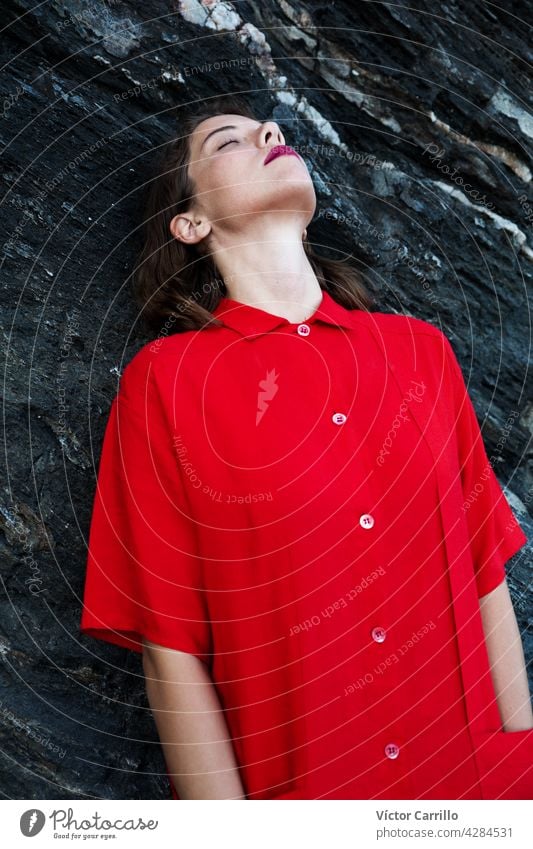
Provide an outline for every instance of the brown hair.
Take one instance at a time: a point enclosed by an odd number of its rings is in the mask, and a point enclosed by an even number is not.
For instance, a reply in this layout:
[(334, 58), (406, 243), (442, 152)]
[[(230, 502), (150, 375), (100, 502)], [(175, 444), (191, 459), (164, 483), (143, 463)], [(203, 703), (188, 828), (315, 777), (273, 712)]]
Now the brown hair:
[[(209, 250), (206, 238), (202, 243), (188, 246), (173, 237), (169, 228), (172, 218), (179, 213), (188, 211), (195, 195), (195, 187), (187, 172), (190, 159), (189, 137), (200, 122), (217, 114), (235, 114), (258, 120), (246, 101), (239, 97), (218, 96), (205, 103), (196, 111), (189, 113), (180, 125), (180, 136), (166, 143), (164, 151), (155, 165), (153, 175), (149, 180), (143, 220), (143, 243), (134, 275), (134, 297), (149, 331), (171, 333), (201, 328), (207, 324), (221, 325), (212, 313), (227, 292), (224, 281), (219, 277), (213, 255)], [(321, 286), (339, 303), (349, 309), (369, 309), (374, 303), (363, 282), (360, 272), (344, 260), (331, 260), (316, 254), (308, 241), (304, 240), (304, 250)]]

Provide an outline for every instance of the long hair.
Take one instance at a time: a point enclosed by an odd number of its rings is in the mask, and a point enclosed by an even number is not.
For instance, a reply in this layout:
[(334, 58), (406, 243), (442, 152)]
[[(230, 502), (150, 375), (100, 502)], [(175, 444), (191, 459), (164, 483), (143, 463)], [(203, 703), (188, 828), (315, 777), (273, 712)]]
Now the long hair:
[[(209, 236), (198, 244), (186, 245), (172, 236), (169, 225), (175, 215), (189, 210), (195, 197), (195, 186), (187, 171), (190, 159), (189, 137), (200, 122), (217, 114), (235, 114), (258, 120), (246, 101), (239, 97), (217, 96), (187, 115), (180, 125), (180, 136), (167, 142), (148, 183), (142, 227), (142, 247), (133, 277), (133, 293), (135, 301), (150, 332), (166, 334), (201, 328), (208, 324), (222, 324), (212, 314), (221, 299), (229, 294), (218, 272), (213, 252), (209, 250)], [(304, 249), (321, 287), (345, 308), (369, 310), (374, 304), (359, 271), (344, 260), (331, 260), (316, 253), (305, 238)]]

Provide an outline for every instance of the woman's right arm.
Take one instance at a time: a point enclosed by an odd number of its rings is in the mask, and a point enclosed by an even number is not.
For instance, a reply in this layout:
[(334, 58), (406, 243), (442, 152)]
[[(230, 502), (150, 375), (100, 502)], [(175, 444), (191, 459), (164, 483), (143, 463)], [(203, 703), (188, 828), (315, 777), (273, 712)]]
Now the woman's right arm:
[(143, 667), (148, 700), (153, 713), (168, 770), (180, 799), (246, 799), (232, 743), (217, 693), (205, 663), (193, 654), (166, 648), (143, 639)]

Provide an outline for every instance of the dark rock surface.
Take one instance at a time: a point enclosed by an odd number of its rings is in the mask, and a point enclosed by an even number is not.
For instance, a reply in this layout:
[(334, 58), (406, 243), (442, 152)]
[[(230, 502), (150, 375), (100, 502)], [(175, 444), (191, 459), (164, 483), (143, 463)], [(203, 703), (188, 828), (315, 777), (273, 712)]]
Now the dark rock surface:
[[(531, 93), (528, 3), (410, 2), (408, 7), (370, 2), (144, 2), (8, 2), (4, 3), (0, 131), (3, 164), (2, 275), (3, 426), (6, 443), (0, 497), (1, 614), (0, 793), (10, 798), (165, 798), (168, 794), (161, 752), (145, 695), (139, 656), (78, 635), (88, 528), (103, 429), (122, 366), (144, 342), (130, 295), (130, 272), (139, 243), (140, 193), (156, 149), (175, 132), (182, 104), (224, 92), (248, 92), (260, 116), (277, 119), (312, 171), (319, 205), (307, 236), (332, 256), (352, 254), (366, 264), (381, 310), (410, 313), (436, 324), (448, 335), (461, 361), (495, 469), (529, 538), (532, 532), (533, 488), (531, 353), (530, 315), (533, 203), (529, 178), (533, 122), (527, 107)], [(508, 565), (509, 580), (528, 659), (532, 660), (531, 549), (528, 545)]]

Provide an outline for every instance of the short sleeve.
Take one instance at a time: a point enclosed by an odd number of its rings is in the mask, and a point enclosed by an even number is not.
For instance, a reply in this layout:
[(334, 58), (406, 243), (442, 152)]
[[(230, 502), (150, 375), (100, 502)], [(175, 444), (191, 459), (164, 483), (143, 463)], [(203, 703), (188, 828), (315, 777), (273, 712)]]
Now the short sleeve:
[(207, 662), (211, 653), (211, 634), (203, 589), (201, 560), (197, 555), (196, 528), (189, 514), (179, 466), (173, 447), (172, 434), (153, 375), (152, 366), (140, 351), (124, 371), (118, 392), (113, 401), (106, 427), (100, 460), (90, 527), (83, 606), (80, 628), (81, 633), (141, 652), (143, 637), (157, 644), (190, 653)]
[(519, 524), (506, 498), (487, 455), (476, 413), (466, 387), (462, 371), (449, 340), (443, 335), (450, 369), (455, 412), (457, 440), (463, 496), (462, 509), (466, 516), (476, 579), (478, 597), (485, 595), (501, 583), (506, 577), (505, 563), (527, 542), (527, 538)]

